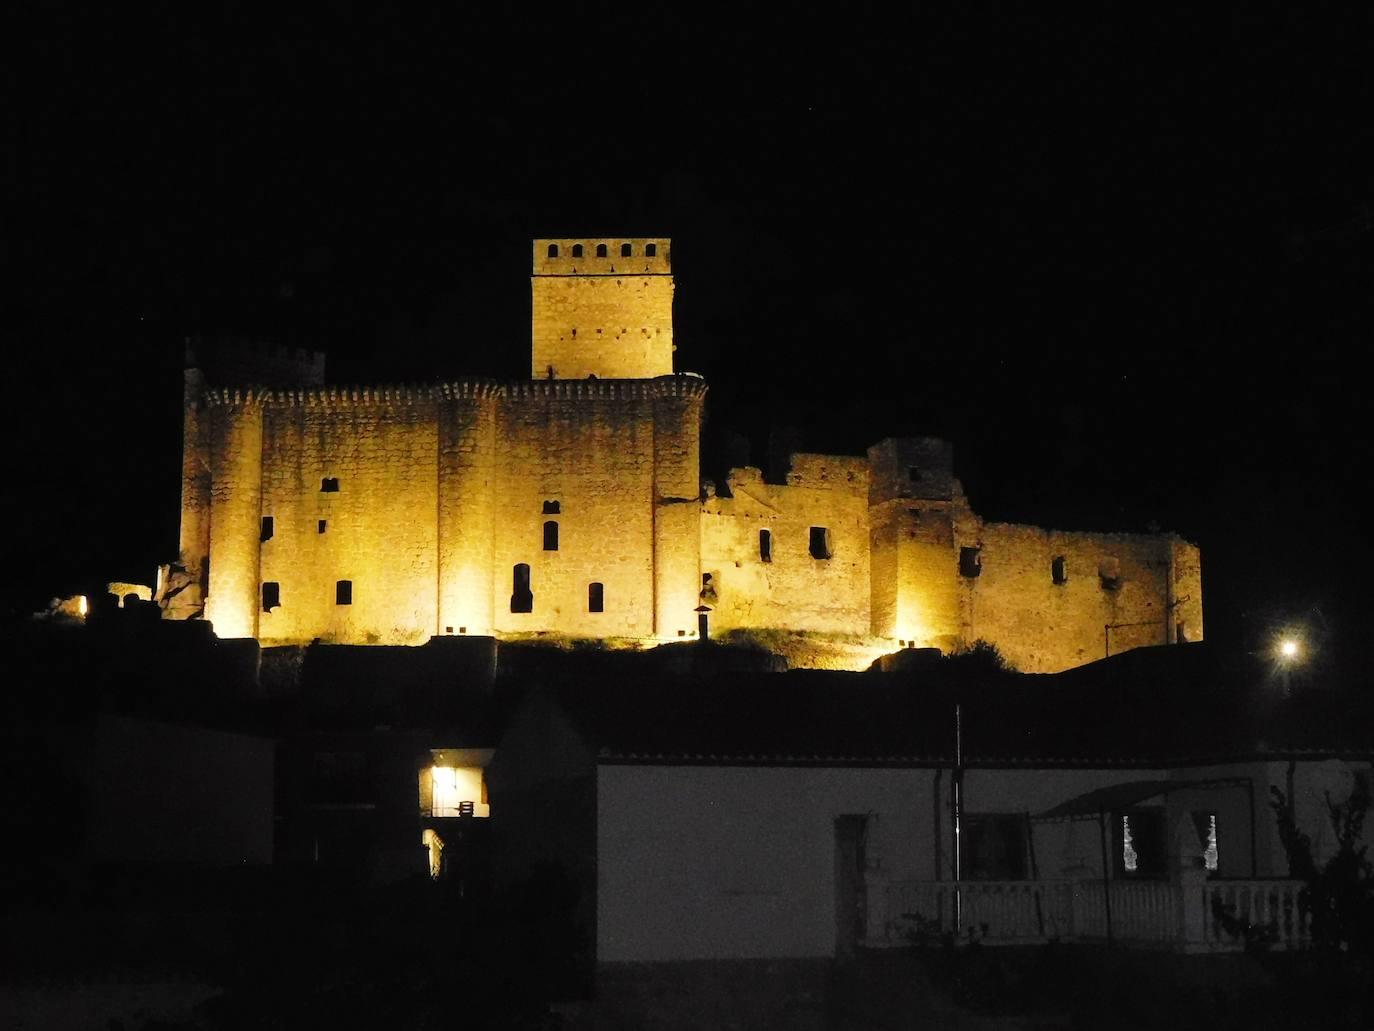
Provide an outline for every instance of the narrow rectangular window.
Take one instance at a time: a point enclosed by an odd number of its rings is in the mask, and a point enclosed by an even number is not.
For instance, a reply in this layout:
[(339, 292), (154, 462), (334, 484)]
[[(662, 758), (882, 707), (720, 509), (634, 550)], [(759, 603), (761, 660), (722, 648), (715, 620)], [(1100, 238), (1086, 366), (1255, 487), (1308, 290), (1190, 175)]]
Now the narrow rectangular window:
[(656, 257), (656, 243), (648, 243), (645, 247), (645, 255), (648, 257)]
[(515, 613), (531, 613), (533, 606), (533, 595), (530, 588), (530, 565), (520, 562), (513, 567), (513, 590), (510, 601), (510, 612)]
[(326, 477), (321, 480), (321, 492), (326, 493), (334, 493), (339, 491), (339, 480), (335, 477)]
[(262, 585), (262, 607), (263, 611), (270, 612), (275, 608), (280, 606), (280, 587), (279, 582), (264, 582)]
[(1057, 556), (1052, 561), (1052, 579), (1054, 584), (1061, 585), (1067, 583), (1066, 560), (1064, 556)]
[(559, 525), (556, 521), (550, 520), (543, 523), (543, 550), (548, 551), (559, 551)]
[(623, 243), (621, 247), (621, 256), (632, 256), (632, 243)]
[(599, 613), (604, 611), (604, 585), (599, 582), (593, 582), (588, 585), (588, 611), (594, 613)]
[(772, 560), (773, 543), (771, 531), (767, 529), (761, 529), (759, 532), (759, 552), (761, 561), (769, 564)]
[(813, 526), (810, 530), (810, 555), (817, 559), (829, 559), (833, 556), (829, 528)]
[(325, 534), (327, 527), (327, 520), (321, 518), (317, 523), (317, 532), (320, 534)]
[(336, 582), (336, 605), (351, 605), (352, 601), (352, 582), (349, 580), (340, 580)]
[(260, 542), (266, 542), (272, 538), (274, 533), (274, 518), (271, 516), (263, 516), (261, 519)]
[(981, 559), (979, 547), (961, 547), (959, 557), (959, 571), (961, 576), (968, 578), (977, 578), (981, 572)]

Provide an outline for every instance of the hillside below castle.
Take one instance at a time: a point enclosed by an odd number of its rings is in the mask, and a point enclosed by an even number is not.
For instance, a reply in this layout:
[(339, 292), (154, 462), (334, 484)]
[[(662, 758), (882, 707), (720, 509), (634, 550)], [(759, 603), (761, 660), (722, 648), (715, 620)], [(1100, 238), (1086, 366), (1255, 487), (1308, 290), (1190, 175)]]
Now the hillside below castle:
[(949, 653), (983, 639), (1024, 672), (1058, 671), (1129, 648), (1202, 639), (1199, 549), (1174, 535), (1070, 532), (983, 521), (971, 508), (954, 473), (951, 445), (932, 438), (885, 438), (860, 457), (794, 453), (784, 482), (771, 482), (755, 467), (736, 468), (718, 485), (700, 479), (700, 445), (707, 383), (697, 375), (675, 371), (670, 240), (660, 238), (535, 240), (533, 249), (531, 379), (514, 382), (468, 379), (414, 385), (327, 386), (321, 355), (189, 349), (184, 394), (182, 503), (178, 561), (161, 571), (155, 595), (167, 619), (208, 619), (221, 638), (255, 638), (265, 646), (311, 643), (417, 645), (437, 636), (546, 637), (633, 646), (709, 636), (751, 640), (784, 653), (793, 664), (859, 668), (898, 648), (933, 647)]

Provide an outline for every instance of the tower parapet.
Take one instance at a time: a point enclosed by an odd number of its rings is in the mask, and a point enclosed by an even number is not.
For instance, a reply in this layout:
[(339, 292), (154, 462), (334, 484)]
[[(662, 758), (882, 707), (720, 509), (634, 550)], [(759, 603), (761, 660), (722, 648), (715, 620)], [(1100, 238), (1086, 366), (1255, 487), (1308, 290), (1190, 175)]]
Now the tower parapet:
[(543, 380), (600, 378), (619, 379), (648, 379), (673, 373), (672, 278), (670, 240), (657, 238), (563, 238), (534, 240), (532, 272), (532, 379)]

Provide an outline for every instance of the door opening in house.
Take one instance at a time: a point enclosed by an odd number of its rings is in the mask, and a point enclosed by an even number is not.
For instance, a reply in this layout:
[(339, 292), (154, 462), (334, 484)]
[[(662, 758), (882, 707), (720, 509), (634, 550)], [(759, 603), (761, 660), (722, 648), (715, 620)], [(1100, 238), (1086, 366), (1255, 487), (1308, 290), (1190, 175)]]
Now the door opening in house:
[(867, 918), (867, 901), (864, 874), (866, 863), (865, 853), (868, 821), (867, 815), (843, 815), (835, 818), (835, 890), (836, 956), (842, 959), (853, 958), (858, 944), (865, 938)]

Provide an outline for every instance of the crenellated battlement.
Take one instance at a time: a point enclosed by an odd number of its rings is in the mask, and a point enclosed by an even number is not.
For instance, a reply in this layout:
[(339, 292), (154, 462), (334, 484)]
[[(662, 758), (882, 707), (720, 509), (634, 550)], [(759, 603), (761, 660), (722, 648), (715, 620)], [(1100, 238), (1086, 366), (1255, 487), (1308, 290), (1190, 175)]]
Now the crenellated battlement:
[(703, 399), (708, 389), (705, 379), (696, 374), (687, 373), (644, 380), (596, 380), (501, 381), (474, 378), (423, 384), (344, 385), (307, 389), (277, 389), (257, 386), (237, 387), (208, 387), (202, 397), (208, 407), (339, 407), (430, 403), (461, 400), (648, 400), (671, 397), (690, 399)]
[(670, 240), (666, 237), (646, 238), (558, 238), (536, 239), (533, 243), (533, 276), (654, 275), (671, 275)]

